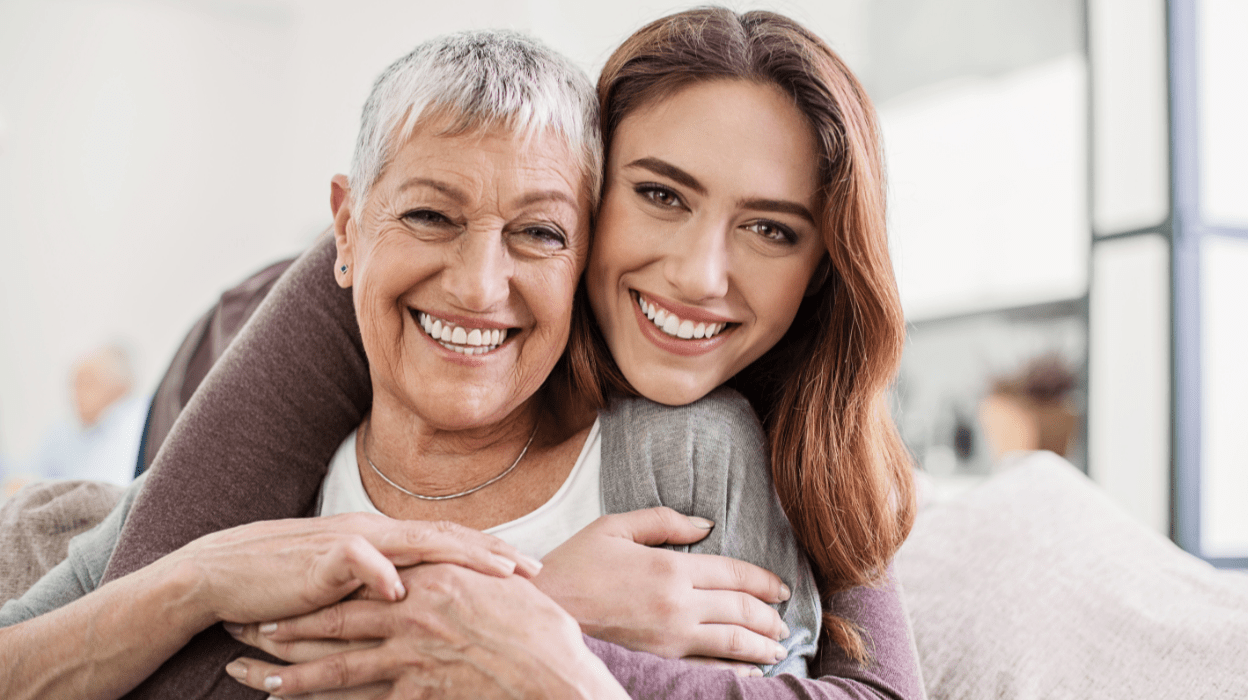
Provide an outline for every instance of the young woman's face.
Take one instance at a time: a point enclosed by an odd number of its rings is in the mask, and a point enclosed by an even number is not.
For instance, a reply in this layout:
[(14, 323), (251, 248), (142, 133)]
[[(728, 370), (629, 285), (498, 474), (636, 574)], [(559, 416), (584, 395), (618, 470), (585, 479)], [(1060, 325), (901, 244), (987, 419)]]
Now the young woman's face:
[(820, 212), (817, 142), (808, 121), (777, 87), (736, 80), (722, 80), (691, 85), (671, 97), (639, 109), (621, 122), (609, 147), (605, 189), (586, 279), (592, 308), (614, 358), (630, 384), (646, 398), (669, 405), (687, 404), (707, 394), (770, 349), (789, 328), (814, 272), (826, 252), (818, 223)]

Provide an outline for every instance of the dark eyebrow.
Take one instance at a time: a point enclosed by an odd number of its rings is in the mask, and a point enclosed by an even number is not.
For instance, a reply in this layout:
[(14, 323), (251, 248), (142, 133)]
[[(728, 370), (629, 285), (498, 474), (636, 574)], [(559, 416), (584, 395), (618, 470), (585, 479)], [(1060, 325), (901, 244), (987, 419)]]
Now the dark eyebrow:
[(413, 177), (403, 182), (399, 188), (399, 192), (415, 187), (427, 187), (436, 190), (451, 199), (456, 203), (461, 205), (465, 203), (467, 199), (466, 194), (457, 188), (447, 183), (427, 178)]
[(698, 194), (705, 196), (707, 192), (706, 188), (694, 177), (687, 172), (661, 159), (650, 157), (646, 157), (634, 161), (623, 167), (628, 168), (641, 168), (670, 179), (689, 188)]
[(739, 200), (738, 206), (747, 209), (790, 214), (803, 218), (813, 226), (818, 226), (814, 217), (807, 207), (799, 203), (784, 200), (762, 199)]

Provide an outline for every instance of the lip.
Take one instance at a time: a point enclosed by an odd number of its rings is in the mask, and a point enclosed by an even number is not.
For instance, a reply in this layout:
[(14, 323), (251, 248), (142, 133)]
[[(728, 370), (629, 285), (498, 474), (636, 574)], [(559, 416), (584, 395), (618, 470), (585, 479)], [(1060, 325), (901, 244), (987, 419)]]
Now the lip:
[(409, 311), (414, 319), (418, 319), (416, 315), (423, 312), (443, 321), (449, 321), (455, 325), (470, 329), (474, 328), (494, 330), (520, 330), (515, 326), (500, 322), (487, 319), (464, 316), (453, 314), (445, 314), (427, 309), (423, 309), (409, 306)]
[[(714, 323), (736, 323), (733, 319), (718, 315), (696, 307), (692, 307), (661, 297), (634, 289), (630, 289), (629, 291), (645, 298), (646, 301), (666, 310), (669, 314), (673, 313), (680, 318), (697, 322)], [(634, 306), (636, 306), (635, 300), (633, 300)]]
[[(736, 329), (730, 328), (709, 339), (681, 339), (670, 336), (658, 329), (644, 314), (631, 291), (627, 297), (642, 335), (661, 350), (676, 355), (688, 357), (704, 355), (714, 350), (726, 342), (728, 338)], [(732, 322), (721, 317), (702, 311), (696, 316), (692, 314), (681, 318), (710, 322)], [(656, 301), (652, 296), (646, 294), (646, 299), (680, 315), (679, 309), (688, 308), (682, 305)]]

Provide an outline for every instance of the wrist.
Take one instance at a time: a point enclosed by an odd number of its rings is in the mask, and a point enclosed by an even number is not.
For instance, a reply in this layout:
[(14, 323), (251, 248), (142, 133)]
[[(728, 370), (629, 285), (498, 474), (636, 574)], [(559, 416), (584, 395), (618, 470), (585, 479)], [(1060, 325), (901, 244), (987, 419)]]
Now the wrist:
[(159, 569), (155, 583), (148, 588), (170, 620), (178, 629), (186, 631), (190, 637), (222, 620), (220, 613), (213, 601), (208, 580), (202, 568), (189, 558), (165, 562)]

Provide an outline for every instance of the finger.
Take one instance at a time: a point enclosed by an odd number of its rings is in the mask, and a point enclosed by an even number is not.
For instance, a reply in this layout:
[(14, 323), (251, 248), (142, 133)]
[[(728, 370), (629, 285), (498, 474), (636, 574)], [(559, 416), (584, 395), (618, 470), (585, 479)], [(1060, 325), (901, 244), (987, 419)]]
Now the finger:
[(598, 527), (602, 527), (610, 534), (627, 538), (637, 543), (650, 546), (666, 544), (688, 544), (699, 541), (707, 536), (715, 524), (704, 518), (683, 515), (665, 506), (605, 516), (599, 519)]
[(700, 622), (737, 625), (776, 641), (788, 638), (790, 631), (776, 610), (752, 595), (736, 591), (706, 590), (700, 592), (696, 597), (698, 609), (696, 613)]
[[(313, 661), (282, 667), (270, 665), (264, 669), (260, 686), (245, 684), (284, 697), (391, 682), (391, 676), (399, 666), (392, 661), (382, 648), (336, 654)], [(249, 681), (260, 674), (250, 671), (247, 676)]]
[(711, 624), (702, 624), (695, 629), (687, 649), (689, 655), (712, 657), (761, 664), (773, 664), (787, 657), (787, 650), (775, 641), (737, 625)]
[(738, 591), (749, 594), (767, 603), (778, 603), (786, 601), (791, 597), (791, 591), (778, 576), (756, 565), (728, 557), (716, 555), (682, 553), (676, 552), (676, 556), (693, 558), (693, 565), (688, 567), (690, 578), (694, 587), (700, 589), (714, 589)]
[[(258, 690), (274, 692), (280, 689), (276, 686), (270, 687), (265, 683), (271, 683), (270, 678), (281, 678), (277, 674), (289, 667), (278, 666), (254, 659), (244, 657), (235, 660), (226, 666), (227, 673), (243, 684)], [(383, 697), (390, 692), (392, 684), (388, 682), (380, 682), (345, 688), (332, 689), (296, 695), (292, 693), (282, 695), (289, 700), (373, 700)]]
[(304, 615), (258, 626), (258, 631), (261, 636), (277, 642), (302, 641), (324, 639), (347, 640), (375, 640), (389, 637), (395, 623), (395, 617), (392, 613), (392, 606), (384, 602), (367, 600), (344, 601)]
[(761, 677), (764, 672), (756, 665), (747, 663), (707, 657), (697, 657), (692, 656), (681, 659), (693, 665), (717, 668), (730, 671), (741, 677)]
[(406, 595), (406, 590), (399, 576), (396, 566), (370, 542), (362, 536), (347, 536), (335, 542), (327, 557), (317, 558), (313, 566), (314, 577), (319, 575), (336, 589), (348, 592), (362, 584), (373, 591), (382, 599), (392, 601), (402, 600)]
[(379, 534), (376, 543), (378, 549), (400, 567), (426, 562), (454, 563), (488, 575), (506, 576), (516, 572), (530, 578), (538, 573), (542, 566), (540, 562), (520, 552), (514, 547), (493, 536), (454, 523), (443, 521), (398, 521)]
[(333, 654), (358, 649), (372, 648), (381, 644), (381, 640), (348, 640), (326, 639), (286, 641), (278, 641), (259, 632), (260, 625), (226, 625), (226, 630), (236, 639), (248, 645), (261, 650), (289, 663), (299, 663), (315, 660)]
[(265, 679), (282, 668), (273, 664), (255, 659), (244, 657), (240, 657), (226, 665), (225, 670), (232, 678), (246, 686), (259, 690), (271, 691), (265, 684)]

